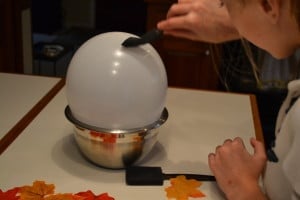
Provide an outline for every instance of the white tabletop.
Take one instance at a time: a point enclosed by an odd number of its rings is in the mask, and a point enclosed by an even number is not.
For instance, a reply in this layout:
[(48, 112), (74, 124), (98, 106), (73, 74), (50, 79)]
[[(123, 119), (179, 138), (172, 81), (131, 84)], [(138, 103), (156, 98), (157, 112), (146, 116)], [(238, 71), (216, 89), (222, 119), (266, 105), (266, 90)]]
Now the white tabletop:
[[(73, 138), (73, 126), (65, 119), (64, 110), (67, 105), (64, 88), (45, 108), (7, 149), (0, 157), (0, 189), (5, 190), (18, 186), (29, 185), (36, 180), (42, 180), (56, 185), (56, 192), (73, 193), (90, 189), (97, 194), (107, 192), (117, 200), (148, 199), (167, 199), (164, 189), (169, 185), (168, 181), (164, 181), (164, 186), (126, 186), (124, 170), (110, 170), (101, 168), (90, 163), (81, 156)], [(164, 172), (179, 172), (205, 174), (210, 174), (207, 162), (207, 155), (226, 139), (238, 136), (243, 138), (250, 150), (249, 137), (255, 137), (255, 130), (253, 122), (250, 98), (246, 95), (231, 94), (169, 88), (166, 106), (169, 112), (169, 118), (160, 130), (158, 142), (148, 156), (139, 164), (149, 166), (161, 166)], [(205, 193), (206, 197), (201, 199), (223, 199), (215, 183), (205, 181), (199, 189)]]
[(0, 73), (0, 122), (0, 139), (12, 128), (41, 100), (61, 79), (57, 78), (46, 77), (25, 75), (5, 73)]

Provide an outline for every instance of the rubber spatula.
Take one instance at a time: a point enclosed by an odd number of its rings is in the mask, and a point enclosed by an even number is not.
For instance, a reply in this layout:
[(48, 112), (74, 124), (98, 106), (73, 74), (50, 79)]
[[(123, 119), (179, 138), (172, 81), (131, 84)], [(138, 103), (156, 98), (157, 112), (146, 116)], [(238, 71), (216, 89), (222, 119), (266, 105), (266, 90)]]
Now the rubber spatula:
[(161, 167), (153, 167), (135, 166), (131, 166), (126, 168), (126, 181), (127, 185), (163, 185), (163, 181), (172, 178), (174, 178), (180, 175), (184, 175), (187, 179), (194, 179), (200, 181), (215, 181), (215, 177), (210, 175), (189, 174), (164, 174), (162, 171)]

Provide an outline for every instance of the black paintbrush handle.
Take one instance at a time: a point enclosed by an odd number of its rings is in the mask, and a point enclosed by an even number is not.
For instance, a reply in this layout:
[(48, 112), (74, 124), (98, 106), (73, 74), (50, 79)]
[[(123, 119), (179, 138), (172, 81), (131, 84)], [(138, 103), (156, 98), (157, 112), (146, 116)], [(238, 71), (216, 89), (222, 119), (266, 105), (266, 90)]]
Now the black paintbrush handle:
[(162, 171), (161, 167), (156, 167), (136, 166), (130, 166), (126, 168), (126, 183), (129, 185), (163, 185), (164, 180), (167, 180), (171, 178), (174, 178), (180, 175), (184, 175), (187, 179), (193, 179), (201, 181), (215, 181), (215, 177), (210, 175), (189, 174), (164, 174)]
[(166, 180), (177, 177), (178, 176), (183, 175), (188, 179), (194, 179), (200, 181), (216, 181), (215, 177), (211, 175), (207, 175), (193, 174), (163, 174), (163, 178)]
[(163, 185), (164, 178), (163, 175), (162, 169), (159, 167), (153, 167), (135, 166), (130, 166), (126, 168), (126, 183), (129, 185)]
[(163, 31), (156, 29), (155, 29), (148, 32), (140, 37), (130, 37), (123, 41), (122, 46), (127, 47), (135, 47), (144, 44), (149, 43), (160, 38), (163, 34)]

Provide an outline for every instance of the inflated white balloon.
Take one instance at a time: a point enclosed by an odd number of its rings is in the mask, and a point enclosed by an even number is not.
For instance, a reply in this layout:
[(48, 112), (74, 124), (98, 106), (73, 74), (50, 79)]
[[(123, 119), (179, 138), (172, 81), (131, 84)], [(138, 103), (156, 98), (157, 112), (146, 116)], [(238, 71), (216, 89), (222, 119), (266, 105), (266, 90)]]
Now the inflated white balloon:
[(165, 105), (167, 86), (167, 78), (164, 65), (160, 57), (154, 48), (149, 44), (141, 45), (137, 47), (126, 48), (121, 45), (123, 41), (129, 37), (136, 36), (128, 33), (120, 32), (108, 32), (94, 37), (85, 42), (76, 52), (69, 65), (66, 80), (66, 92), (68, 103), (72, 113), (76, 119), (89, 125), (107, 129), (130, 129), (143, 127), (153, 123), (159, 119)]

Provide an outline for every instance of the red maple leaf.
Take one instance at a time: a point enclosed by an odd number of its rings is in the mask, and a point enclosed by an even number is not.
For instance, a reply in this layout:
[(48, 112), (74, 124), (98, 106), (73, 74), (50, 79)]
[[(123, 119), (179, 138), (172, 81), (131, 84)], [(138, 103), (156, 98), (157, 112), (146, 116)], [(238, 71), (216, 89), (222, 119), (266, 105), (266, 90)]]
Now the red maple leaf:
[(96, 196), (95, 200), (113, 200), (115, 199), (107, 194), (109, 193), (104, 193), (102, 194), (101, 194), (97, 196)]
[(19, 192), (19, 187), (15, 187), (15, 188), (8, 190), (5, 192), (3, 192), (0, 188), (0, 200), (19, 200), (19, 197), (17, 195)]
[(95, 195), (92, 191), (89, 190), (85, 192), (80, 192), (75, 194), (76, 196), (85, 197), (82, 199), (87, 200), (114, 200), (114, 198), (109, 196), (108, 193), (103, 193), (99, 195)]
[(80, 192), (75, 194), (76, 196), (85, 197), (82, 199), (87, 200), (94, 200), (95, 196), (93, 192), (89, 190), (85, 192)]

